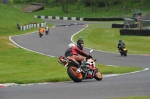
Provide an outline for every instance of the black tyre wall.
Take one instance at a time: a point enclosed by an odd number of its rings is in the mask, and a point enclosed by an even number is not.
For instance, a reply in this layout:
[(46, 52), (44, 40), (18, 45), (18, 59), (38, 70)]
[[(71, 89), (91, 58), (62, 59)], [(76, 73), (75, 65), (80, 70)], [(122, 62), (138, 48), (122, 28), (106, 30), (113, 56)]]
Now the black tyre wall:
[(125, 29), (121, 29), (120, 31), (120, 35), (125, 35), (138, 36), (150, 36), (150, 30), (131, 30)]

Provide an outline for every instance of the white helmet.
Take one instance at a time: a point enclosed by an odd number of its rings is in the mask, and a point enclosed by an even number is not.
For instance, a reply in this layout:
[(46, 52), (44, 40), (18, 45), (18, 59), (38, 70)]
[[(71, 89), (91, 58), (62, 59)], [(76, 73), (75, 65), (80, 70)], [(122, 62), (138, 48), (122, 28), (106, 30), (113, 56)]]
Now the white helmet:
[(73, 46), (77, 46), (73, 43), (70, 43), (68, 46), (68, 48), (71, 48)]

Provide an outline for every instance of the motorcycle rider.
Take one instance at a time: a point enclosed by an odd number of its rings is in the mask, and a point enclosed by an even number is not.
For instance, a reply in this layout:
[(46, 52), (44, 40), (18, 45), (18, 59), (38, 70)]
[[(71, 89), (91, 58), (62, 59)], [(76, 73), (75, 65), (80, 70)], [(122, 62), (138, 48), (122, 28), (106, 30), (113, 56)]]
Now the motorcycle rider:
[(122, 52), (123, 48), (124, 46), (125, 48), (125, 43), (121, 40), (119, 40), (118, 44), (118, 48), (117, 46), (118, 50), (121, 50)]
[(46, 36), (49, 32), (49, 29), (48, 24), (45, 28), (45, 30)]
[(77, 42), (77, 46), (80, 50), (84, 50), (83, 49), (84, 42), (82, 38), (80, 37)]
[(73, 60), (79, 67), (80, 64), (78, 63), (84, 60), (85, 61), (87, 56), (88, 57), (90, 56), (84, 52), (77, 47), (74, 43), (70, 43), (68, 46), (68, 48), (65, 52), (65, 57), (68, 57), (66, 58)]
[(44, 32), (44, 27), (42, 25), (39, 30), (39, 36), (42, 37)]

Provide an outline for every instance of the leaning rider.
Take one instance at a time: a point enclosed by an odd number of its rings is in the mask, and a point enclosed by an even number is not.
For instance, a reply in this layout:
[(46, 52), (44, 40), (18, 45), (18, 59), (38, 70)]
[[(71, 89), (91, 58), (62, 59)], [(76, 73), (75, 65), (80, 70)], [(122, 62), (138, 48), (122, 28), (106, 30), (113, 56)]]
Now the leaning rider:
[(80, 50), (84, 50), (83, 49), (84, 42), (82, 38), (80, 37), (77, 42), (77, 46)]
[(66, 57), (71, 60), (73, 60), (79, 67), (80, 64), (78, 63), (82, 63), (80, 62), (84, 60), (84, 61), (87, 59), (85, 58), (90, 56), (84, 52), (77, 47), (74, 43), (70, 43), (68, 46), (68, 48), (65, 53), (65, 57)]
[(118, 44), (118, 48), (117, 46), (118, 50), (123, 50), (123, 47), (125, 47), (125, 43), (121, 40), (119, 40)]

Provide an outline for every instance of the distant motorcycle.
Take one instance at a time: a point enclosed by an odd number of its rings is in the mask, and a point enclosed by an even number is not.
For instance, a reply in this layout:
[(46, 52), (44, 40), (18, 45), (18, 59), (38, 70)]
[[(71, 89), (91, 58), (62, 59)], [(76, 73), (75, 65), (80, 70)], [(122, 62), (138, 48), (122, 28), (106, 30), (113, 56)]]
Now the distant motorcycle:
[(126, 47), (122, 47), (121, 51), (120, 49), (119, 51), (121, 56), (127, 56), (127, 51)]
[(42, 33), (39, 33), (39, 34), (40, 39), (43, 35)]
[(78, 65), (74, 62), (63, 56), (61, 56), (59, 57), (59, 61), (57, 61), (65, 67), (67, 67), (67, 72), (69, 77), (75, 82), (80, 82), (84, 79), (91, 79), (95, 78), (97, 81), (101, 81), (102, 79), (102, 73), (96, 68), (95, 63), (96, 59), (93, 59), (91, 55), (90, 55), (93, 51), (92, 49), (89, 54), (90, 58), (89, 56), (86, 60), (86, 63), (85, 61), (83, 66), (83, 61), (80, 65), (80, 67), (78, 67)]

